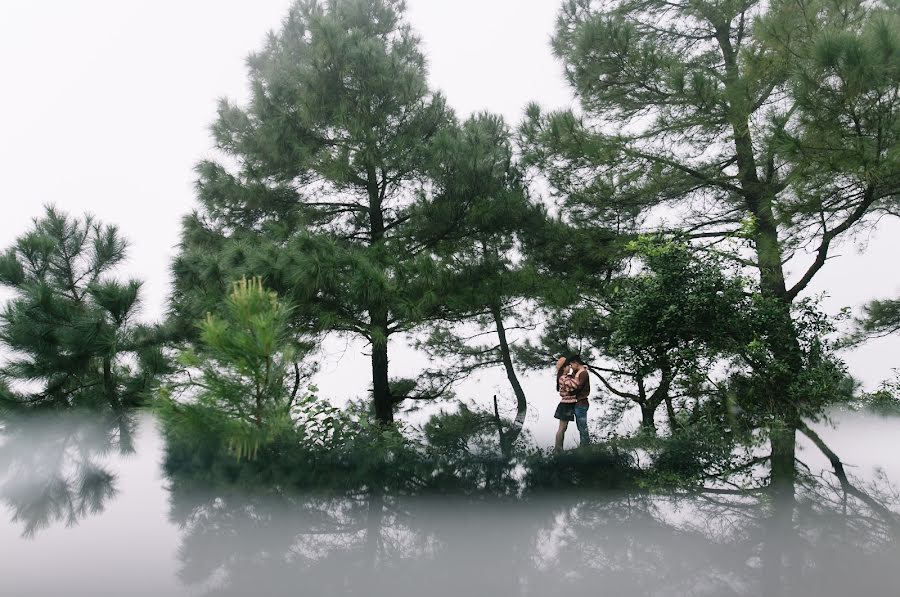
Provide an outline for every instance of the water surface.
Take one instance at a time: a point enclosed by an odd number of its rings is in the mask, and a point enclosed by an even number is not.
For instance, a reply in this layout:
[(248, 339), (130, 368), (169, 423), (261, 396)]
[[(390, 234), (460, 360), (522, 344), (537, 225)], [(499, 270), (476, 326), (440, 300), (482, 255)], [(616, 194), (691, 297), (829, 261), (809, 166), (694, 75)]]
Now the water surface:
[[(847, 499), (816, 448), (805, 442), (798, 453), (807, 481), (799, 485), (794, 524), (776, 524), (776, 507), (755, 495), (662, 495), (645, 492), (548, 491), (516, 496), (420, 496), (377, 491), (311, 494), (273, 485), (241, 488), (163, 473), (164, 441), (151, 415), (71, 415), (8, 424), (0, 441), (0, 470), (6, 515), (0, 522), (3, 595), (117, 596), (122, 595), (456, 595), (648, 595), (896, 595), (900, 580), (900, 554), (890, 526), (857, 500)], [(897, 508), (889, 481), (899, 479), (897, 419), (850, 413), (835, 416), (836, 428), (821, 424), (817, 429), (871, 494)]]

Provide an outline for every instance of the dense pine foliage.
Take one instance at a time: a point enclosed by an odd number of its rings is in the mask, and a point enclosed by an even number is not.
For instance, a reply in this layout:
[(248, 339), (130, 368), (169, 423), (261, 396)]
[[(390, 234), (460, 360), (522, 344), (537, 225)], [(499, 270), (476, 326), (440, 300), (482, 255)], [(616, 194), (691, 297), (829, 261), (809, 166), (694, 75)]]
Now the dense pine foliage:
[(133, 321), (139, 298), (140, 282), (136, 280), (119, 281), (114, 275), (114, 268), (125, 258), (126, 244), (114, 226), (103, 225), (90, 215), (76, 219), (50, 206), (43, 217), (34, 220), (31, 230), (19, 238), (0, 258), (0, 283), (16, 293), (0, 314), (0, 340), (14, 352), (0, 371), (4, 381), (24, 382), (20, 392), (6, 392), (6, 402), (54, 405), (113, 405), (134, 404), (147, 397), (156, 375), (166, 370), (165, 361), (151, 331), (140, 327)]

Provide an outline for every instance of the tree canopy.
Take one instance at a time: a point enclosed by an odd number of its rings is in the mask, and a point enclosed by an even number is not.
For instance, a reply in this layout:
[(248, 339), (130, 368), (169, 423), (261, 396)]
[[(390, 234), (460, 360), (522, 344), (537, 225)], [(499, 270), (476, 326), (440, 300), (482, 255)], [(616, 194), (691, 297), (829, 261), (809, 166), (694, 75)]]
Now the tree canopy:
[(803, 350), (793, 305), (831, 255), (832, 246), (875, 215), (894, 208), (900, 191), (897, 145), (900, 133), (898, 16), (893, 2), (707, 2), (569, 0), (563, 4), (553, 45), (582, 110), (545, 113), (531, 105), (521, 132), (532, 163), (546, 172), (557, 191), (565, 196), (594, 196), (607, 206), (606, 227), (626, 214), (638, 214), (644, 230), (685, 233), (698, 245), (754, 272), (769, 315), (762, 346), (770, 357), (756, 361), (775, 368), (756, 372), (778, 421), (770, 427), (778, 477), (793, 478), (794, 434), (801, 411), (809, 415)]

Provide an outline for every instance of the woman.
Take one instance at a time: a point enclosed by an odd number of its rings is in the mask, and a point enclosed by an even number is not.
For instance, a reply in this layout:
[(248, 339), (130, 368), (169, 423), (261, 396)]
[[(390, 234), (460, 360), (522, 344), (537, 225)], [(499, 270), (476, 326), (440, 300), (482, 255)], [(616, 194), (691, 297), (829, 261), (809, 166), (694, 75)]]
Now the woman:
[(557, 361), (556, 368), (557, 377), (556, 388), (561, 398), (553, 417), (559, 420), (559, 426), (555, 440), (555, 449), (558, 453), (562, 448), (567, 427), (570, 421), (575, 420), (580, 436), (580, 446), (587, 446), (590, 442), (587, 424), (588, 396), (590, 392), (590, 384), (588, 371), (581, 358), (576, 355), (568, 358), (562, 357)]

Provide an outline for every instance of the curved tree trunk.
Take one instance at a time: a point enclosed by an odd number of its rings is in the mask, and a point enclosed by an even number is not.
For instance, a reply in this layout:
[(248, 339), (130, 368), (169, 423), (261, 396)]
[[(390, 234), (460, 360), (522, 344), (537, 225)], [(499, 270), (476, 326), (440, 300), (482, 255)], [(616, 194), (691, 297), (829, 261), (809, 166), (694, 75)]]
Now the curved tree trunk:
[[(517, 402), (517, 412), (513, 426), (502, 438), (507, 446), (504, 451), (510, 449), (521, 433), (527, 413), (527, 400), (512, 364), (511, 355), (500, 308), (496, 306), (491, 310), (499, 340), (499, 348), (506, 373)], [(495, 412), (496, 408), (496, 395), (495, 397)]]
[(667, 394), (664, 398), (666, 408), (670, 431), (670, 433), (674, 433), (680, 428), (673, 405), (671, 397)]

